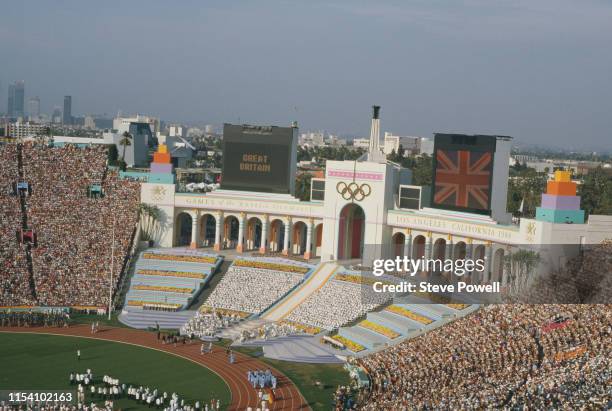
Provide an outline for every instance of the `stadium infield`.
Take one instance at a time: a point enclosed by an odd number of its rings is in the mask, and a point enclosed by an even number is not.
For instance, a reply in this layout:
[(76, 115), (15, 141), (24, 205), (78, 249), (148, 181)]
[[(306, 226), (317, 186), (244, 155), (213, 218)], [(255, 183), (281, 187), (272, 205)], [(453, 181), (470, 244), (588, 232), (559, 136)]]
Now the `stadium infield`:
[[(270, 366), (240, 353), (236, 353), (236, 363), (229, 365), (223, 348), (215, 346), (211, 354), (200, 355), (200, 344), (162, 345), (153, 333), (123, 328), (105, 328), (94, 334), (90, 334), (90, 326), (79, 325), (67, 328), (0, 328), (0, 349), (3, 359), (0, 369), (0, 389), (70, 388), (68, 376), (72, 372), (81, 372), (90, 367), (96, 376), (107, 373), (127, 383), (146, 385), (170, 392), (174, 391), (189, 399), (206, 401), (213, 397), (221, 399), (222, 409), (243, 410), (249, 407), (257, 408), (257, 392), (248, 383), (246, 376), (248, 370), (272, 368)], [(284, 375), (273, 368), (273, 373), (278, 376), (277, 398), (270, 408), (274, 410), (292, 410), (309, 409), (308, 405), (295, 385)], [(123, 409), (138, 409), (138, 404), (125, 399), (127, 406)], [(76, 358), (76, 349), (81, 349), (82, 358), (79, 363)]]

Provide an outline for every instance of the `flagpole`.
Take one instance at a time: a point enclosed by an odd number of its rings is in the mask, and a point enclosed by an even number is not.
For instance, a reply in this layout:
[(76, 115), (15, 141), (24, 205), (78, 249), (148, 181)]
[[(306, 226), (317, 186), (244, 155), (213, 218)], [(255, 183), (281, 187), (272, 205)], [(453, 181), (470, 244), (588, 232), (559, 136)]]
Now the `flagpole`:
[(115, 242), (115, 226), (116, 218), (113, 213), (113, 220), (112, 241), (111, 260), (110, 275), (109, 292), (108, 315), (108, 320), (112, 319), (111, 318), (112, 299), (113, 283), (114, 258)]

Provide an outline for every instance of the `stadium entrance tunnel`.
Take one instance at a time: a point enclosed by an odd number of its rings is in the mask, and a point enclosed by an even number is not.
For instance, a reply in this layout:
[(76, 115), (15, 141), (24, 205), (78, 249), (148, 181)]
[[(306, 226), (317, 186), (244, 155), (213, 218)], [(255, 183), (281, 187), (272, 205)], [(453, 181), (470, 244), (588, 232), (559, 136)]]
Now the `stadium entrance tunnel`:
[(176, 219), (176, 237), (175, 241), (177, 246), (189, 246), (191, 242), (192, 232), (192, 218), (190, 214), (183, 212), (179, 213)]
[(237, 247), (239, 234), (239, 222), (237, 217), (230, 215), (225, 218), (223, 230), (224, 246), (225, 249), (234, 249)]
[(215, 241), (216, 219), (214, 215), (210, 214), (204, 214), (200, 220), (200, 243), (205, 247), (209, 247), (213, 246)]
[(246, 250), (250, 251), (253, 250), (257, 250), (261, 247), (262, 233), (262, 228), (263, 226), (261, 220), (257, 217), (251, 217), (248, 221), (247, 226), (246, 245)]
[(302, 255), (306, 252), (307, 232), (307, 227), (305, 223), (301, 221), (297, 221), (293, 226), (293, 230), (292, 246), (292, 255)]
[(285, 231), (285, 224), (281, 219), (276, 219), (271, 222), (270, 226), (271, 228), (269, 236), (269, 248), (271, 252), (278, 252), (282, 251), (284, 243)]
[(365, 221), (365, 215), (363, 209), (357, 204), (352, 203), (344, 206), (340, 213), (339, 222), (338, 245), (338, 259), (359, 259), (363, 257)]

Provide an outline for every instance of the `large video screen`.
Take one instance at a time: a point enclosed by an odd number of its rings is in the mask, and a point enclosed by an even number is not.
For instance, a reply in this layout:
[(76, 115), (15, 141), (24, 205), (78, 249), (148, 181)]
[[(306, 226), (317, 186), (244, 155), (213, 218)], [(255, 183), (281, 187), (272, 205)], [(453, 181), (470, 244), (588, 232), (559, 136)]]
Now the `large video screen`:
[(431, 207), (485, 214), (490, 214), (491, 193), (493, 170), (493, 161), (496, 145), (496, 137), (480, 135), (444, 134), (436, 134), (434, 144), (433, 173), (433, 185)]
[(254, 191), (276, 193), (290, 193), (291, 169), (291, 152), (294, 135), (291, 127), (267, 127), (225, 124), (223, 140), (223, 162), (221, 188), (231, 190)]

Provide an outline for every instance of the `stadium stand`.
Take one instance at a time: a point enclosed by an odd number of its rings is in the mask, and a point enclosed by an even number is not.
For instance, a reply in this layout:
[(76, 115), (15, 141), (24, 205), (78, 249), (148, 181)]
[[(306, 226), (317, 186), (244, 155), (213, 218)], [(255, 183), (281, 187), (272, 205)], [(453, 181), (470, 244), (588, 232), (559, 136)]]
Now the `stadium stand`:
[(214, 290), (205, 302), (203, 307), (213, 307), (217, 309), (224, 309), (242, 313), (260, 314), (297, 286), (312, 272), (313, 266), (305, 263), (301, 263), (289, 260), (258, 258), (244, 258), (235, 260)]
[(169, 311), (175, 311), (187, 308), (197, 296), (221, 263), (222, 259), (219, 255), (206, 253), (187, 249), (177, 249), (167, 250), (155, 249), (145, 251), (141, 253), (136, 263), (135, 272), (130, 283), (130, 288), (126, 296), (126, 303), (129, 308), (155, 309)]
[(19, 178), (18, 157), (18, 146), (14, 144), (0, 145), (0, 273), (0, 306), (21, 305), (33, 305), (34, 297), (30, 284), (30, 274), (28, 270), (26, 251), (26, 246), (17, 240), (16, 234), (22, 227), (23, 223), (19, 197), (15, 194), (12, 187)]
[[(608, 360), (611, 349), (612, 309), (606, 305), (500, 305), (486, 307), (470, 315), (428, 333), (362, 359), (360, 363), (369, 374), (372, 385), (362, 398), (363, 410), (391, 410), (414, 408), (459, 409), (503, 408), (522, 409), (522, 405), (542, 404), (538, 409), (577, 409), (588, 402), (609, 400), (610, 369)], [(550, 321), (560, 316), (568, 321), (567, 326), (549, 329)]]
[(389, 294), (374, 293), (371, 287), (362, 287), (358, 281), (348, 280), (338, 274), (334, 279), (330, 280), (318, 290), (312, 294), (289, 314), (287, 320), (310, 325), (328, 330), (333, 330), (354, 320), (388, 301)]
[[(10, 144), (0, 147), (3, 164), (1, 183), (4, 189), (21, 177), (30, 185), (29, 195), (21, 194), (15, 197), (22, 201), (21, 224), (35, 234), (35, 246), (19, 244), (10, 233), (19, 224), (15, 209), (19, 210), (18, 201), (2, 190), (3, 219), (7, 219), (7, 224), (2, 224), (2, 242), (8, 245), (2, 249), (3, 275), (11, 286), (3, 289), (2, 305), (12, 306), (19, 305), (101, 307), (108, 305), (108, 294), (99, 290), (109, 290), (109, 273), (113, 235), (115, 240), (113, 290), (119, 281), (138, 221), (139, 184), (118, 179), (117, 175), (106, 168), (107, 153), (105, 147), (91, 147), (79, 148), (69, 145), (57, 148), (38, 143), (27, 142), (21, 145)], [(101, 195), (89, 196), (89, 187), (99, 184)], [(31, 266), (23, 253), (24, 248), (27, 255), (31, 250)]]

